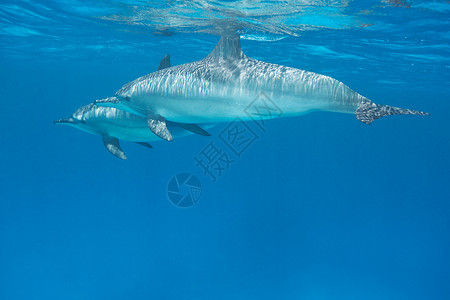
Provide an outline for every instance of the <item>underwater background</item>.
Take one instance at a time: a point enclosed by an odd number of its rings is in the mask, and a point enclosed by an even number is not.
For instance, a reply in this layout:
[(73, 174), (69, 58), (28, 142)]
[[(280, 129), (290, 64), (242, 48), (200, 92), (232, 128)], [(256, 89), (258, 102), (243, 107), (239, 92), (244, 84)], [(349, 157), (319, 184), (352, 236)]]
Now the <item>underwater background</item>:
[[(447, 299), (450, 294), (450, 2), (444, 1), (112, 1), (0, 1), (0, 88), (2, 96), (0, 114), (0, 299), (423, 299)], [(163, 56), (170, 53), (173, 66), (201, 59), (214, 48), (224, 27), (239, 26), (243, 52), (252, 58), (331, 76), (377, 103), (430, 112), (430, 117), (396, 116), (383, 118), (368, 126), (357, 121), (353, 115), (317, 111), (300, 117), (266, 121), (264, 129), (252, 127), (258, 138), (214, 181), (196, 165), (195, 157), (212, 141), (219, 141), (225, 122), (212, 129), (212, 137), (189, 136), (170, 142), (154, 142), (151, 150), (126, 141), (121, 144), (129, 159), (122, 162), (105, 150), (100, 137), (71, 128), (52, 124), (53, 120), (68, 117), (79, 107), (114, 94), (124, 84), (155, 70)], [(179, 208), (168, 200), (168, 184), (172, 177), (186, 171), (201, 180), (201, 199), (189, 208)]]

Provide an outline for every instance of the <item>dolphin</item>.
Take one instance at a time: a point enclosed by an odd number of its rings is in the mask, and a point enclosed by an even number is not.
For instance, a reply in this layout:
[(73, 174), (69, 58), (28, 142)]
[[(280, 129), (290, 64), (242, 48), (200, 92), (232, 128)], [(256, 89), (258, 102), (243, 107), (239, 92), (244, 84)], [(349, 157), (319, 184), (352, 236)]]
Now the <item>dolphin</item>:
[[(239, 118), (244, 121), (257, 117), (263, 119), (298, 116), (315, 111), (325, 111), (355, 114), (356, 118), (367, 125), (382, 116), (403, 114), (420, 115), (429, 115), (428, 113), (376, 104), (367, 98), (357, 93), (341, 82), (328, 76), (294, 68), (268, 63), (247, 57), (242, 51), (239, 36), (234, 35), (228, 36), (224, 35), (220, 40), (211, 53), (202, 60), (162, 69), (139, 78), (123, 86), (114, 96), (95, 102), (100, 106), (115, 107), (139, 114), (147, 119), (148, 126), (153, 133), (168, 141), (174, 140), (166, 121), (198, 124), (230, 121)], [(282, 113), (276, 115), (252, 113), (247, 109), (250, 104), (261, 93), (266, 94)]]
[[(92, 134), (100, 135), (107, 150), (118, 158), (127, 159), (125, 154), (120, 147), (119, 140), (131, 141), (146, 147), (152, 148), (148, 141), (162, 140), (150, 131), (148, 127), (146, 118), (118, 109), (110, 107), (100, 107), (92, 103), (78, 109), (70, 118), (55, 120), (54, 123), (68, 125)], [(168, 129), (177, 137), (185, 136), (193, 133), (191, 128), (192, 124), (185, 125), (168, 121), (166, 124)]]

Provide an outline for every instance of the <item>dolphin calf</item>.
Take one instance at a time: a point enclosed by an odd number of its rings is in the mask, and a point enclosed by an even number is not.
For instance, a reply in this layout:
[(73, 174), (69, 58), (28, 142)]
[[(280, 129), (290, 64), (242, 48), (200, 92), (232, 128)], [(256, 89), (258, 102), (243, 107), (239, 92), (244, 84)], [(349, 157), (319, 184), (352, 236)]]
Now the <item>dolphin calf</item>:
[[(184, 123), (205, 123), (230, 121), (238, 117), (244, 121), (253, 118), (245, 108), (263, 91), (282, 111), (282, 117), (297, 116), (315, 111), (328, 111), (354, 114), (359, 121), (368, 124), (382, 116), (399, 114), (428, 115), (428, 113), (376, 104), (352, 90), (344, 84), (330, 77), (299, 69), (268, 63), (247, 57), (241, 49), (239, 36), (222, 36), (215, 48), (208, 56), (201, 60), (177, 66), (165, 68), (139, 78), (123, 86), (114, 96), (97, 102), (99, 106), (117, 107), (146, 117), (149, 128), (158, 136), (169, 141), (173, 139), (165, 120)], [(274, 118), (269, 115), (260, 115), (259, 118)]]
[[(122, 159), (128, 159), (120, 147), (119, 140), (131, 141), (149, 148), (153, 147), (147, 142), (161, 139), (151, 132), (148, 127), (146, 118), (110, 107), (100, 107), (93, 104), (89, 104), (78, 109), (70, 118), (55, 120), (54, 124), (65, 124), (93, 134), (101, 135), (104, 145), (109, 152)], [(190, 127), (191, 125), (180, 124), (168, 121), (166, 124), (168, 129), (177, 137), (185, 136), (193, 133)]]

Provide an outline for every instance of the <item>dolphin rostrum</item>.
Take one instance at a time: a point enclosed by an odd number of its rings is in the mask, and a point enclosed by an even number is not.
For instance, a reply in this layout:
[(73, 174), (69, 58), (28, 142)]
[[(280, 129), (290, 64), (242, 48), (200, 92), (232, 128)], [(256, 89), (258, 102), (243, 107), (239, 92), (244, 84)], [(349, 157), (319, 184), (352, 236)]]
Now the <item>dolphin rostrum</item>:
[[(71, 117), (54, 121), (55, 124), (65, 124), (93, 134), (101, 135), (105, 146), (107, 150), (116, 156), (122, 159), (126, 159), (127, 157), (120, 147), (119, 140), (131, 141), (149, 148), (153, 147), (147, 142), (161, 139), (151, 132), (148, 127), (146, 118), (118, 109), (110, 107), (100, 107), (93, 104), (89, 104), (78, 109)], [(168, 129), (176, 136), (180, 137), (192, 134), (191, 124), (180, 124), (168, 121), (166, 124)]]
[[(330, 77), (307, 71), (259, 61), (248, 57), (242, 52), (239, 36), (223, 36), (209, 56), (199, 61), (162, 69), (139, 78), (123, 86), (114, 96), (97, 102), (99, 106), (117, 107), (146, 117), (149, 128), (158, 136), (169, 141), (173, 139), (166, 120), (183, 123), (212, 123), (232, 120), (238, 117), (244, 121), (252, 118), (245, 109), (263, 91), (280, 109), (283, 117), (297, 116), (314, 111), (326, 111), (346, 113), (354, 113), (358, 120), (367, 124), (383, 116), (400, 114), (427, 115), (429, 113), (376, 104), (352, 90), (344, 84)], [(273, 118), (273, 115), (259, 115), (260, 118)]]

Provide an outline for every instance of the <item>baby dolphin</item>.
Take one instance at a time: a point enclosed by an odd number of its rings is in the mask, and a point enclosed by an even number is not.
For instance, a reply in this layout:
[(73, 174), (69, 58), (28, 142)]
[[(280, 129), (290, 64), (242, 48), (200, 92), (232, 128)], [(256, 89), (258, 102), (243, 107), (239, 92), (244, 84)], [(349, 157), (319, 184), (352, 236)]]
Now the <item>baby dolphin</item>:
[[(93, 104), (89, 104), (78, 109), (71, 117), (54, 121), (55, 124), (65, 124), (93, 134), (100, 135), (107, 150), (118, 158), (125, 159), (127, 158), (125, 154), (120, 147), (119, 140), (131, 141), (149, 148), (153, 147), (147, 142), (161, 139), (151, 132), (148, 127), (146, 118), (118, 109), (109, 107), (100, 107)], [(167, 126), (175, 136), (180, 137), (192, 134), (192, 130), (189, 130), (191, 125), (180, 124), (172, 122), (167, 122)]]

